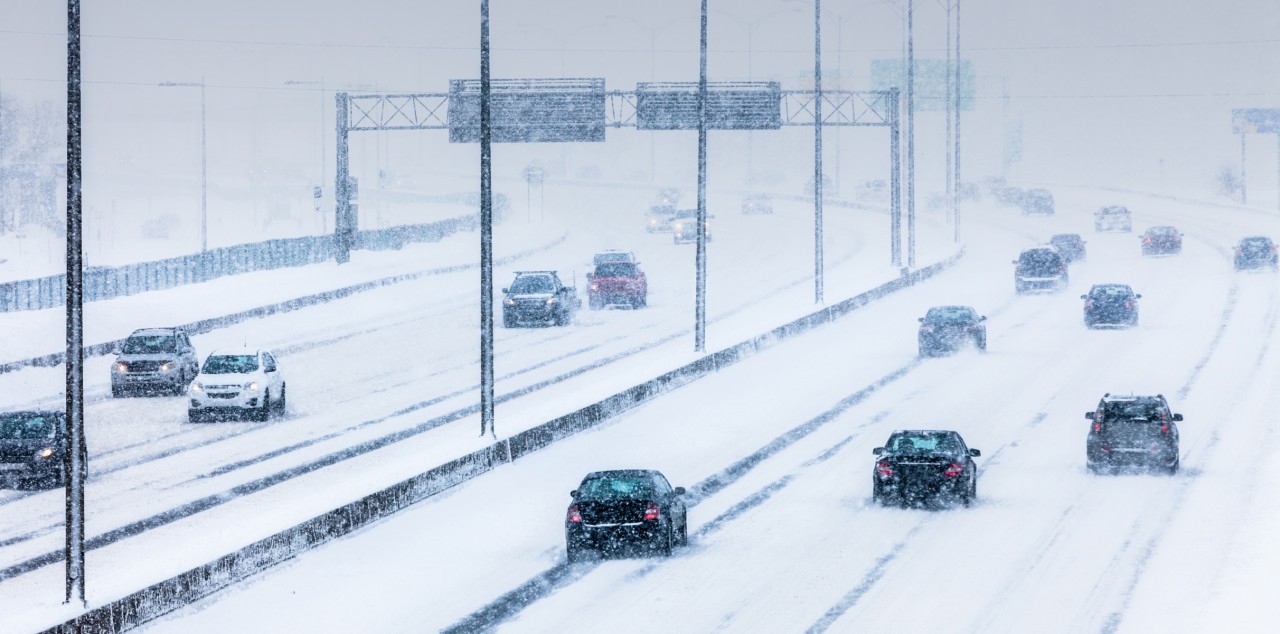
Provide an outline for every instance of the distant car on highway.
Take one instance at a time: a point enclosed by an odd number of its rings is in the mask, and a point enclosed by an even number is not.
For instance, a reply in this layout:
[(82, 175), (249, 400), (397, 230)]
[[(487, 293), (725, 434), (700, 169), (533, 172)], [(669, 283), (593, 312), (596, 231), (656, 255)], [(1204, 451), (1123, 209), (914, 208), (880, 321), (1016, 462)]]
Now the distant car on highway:
[(1000, 185), (993, 190), (993, 195), (998, 203), (1002, 205), (1009, 206), (1019, 205), (1024, 195), (1024, 190), (1016, 186)]
[(1025, 192), (1019, 200), (1019, 204), (1024, 215), (1032, 214), (1051, 215), (1055, 213), (1055, 204), (1053, 196), (1049, 190), (1042, 188), (1033, 188)]
[(1093, 286), (1088, 293), (1080, 296), (1084, 300), (1083, 315), (1085, 327), (1094, 328), (1101, 325), (1118, 326), (1137, 326), (1139, 321), (1139, 311), (1137, 300), (1141, 298), (1141, 294), (1136, 294), (1128, 284), (1098, 284)]
[(1103, 207), (1096, 211), (1094, 220), (1096, 232), (1132, 232), (1132, 220), (1130, 211), (1125, 206), (1113, 205)]
[(1149, 228), (1140, 235), (1142, 255), (1146, 256), (1155, 255), (1169, 255), (1181, 253), (1182, 248), (1182, 234), (1173, 226), (1155, 226)]
[(63, 464), (65, 459), (67, 442), (66, 437), (67, 430), (65, 413), (53, 411), (17, 411), (0, 413), (0, 485), (11, 479), (19, 488), (32, 483), (42, 487), (55, 487), (64, 484)]
[[(692, 242), (697, 240), (697, 209), (685, 209), (677, 211), (672, 225), (673, 241), (676, 245), (685, 242)], [(709, 214), (705, 223), (706, 239), (707, 243), (712, 240), (712, 234), (710, 228), (710, 219), (715, 217)]]
[(1280, 259), (1278, 259), (1277, 246), (1268, 236), (1250, 236), (1242, 239), (1240, 243), (1234, 248), (1234, 270), (1241, 270), (1262, 268), (1268, 266), (1274, 270), (1280, 267)]
[(172, 394), (183, 394), (191, 380), (199, 372), (199, 358), (188, 336), (180, 328), (167, 327), (139, 329), (133, 332), (123, 343), (111, 368), (111, 389), (113, 398), (135, 393), (154, 394), (164, 392)]
[(636, 547), (652, 550), (664, 556), (670, 556), (674, 548), (688, 544), (687, 508), (683, 499), (684, 487), (672, 487), (662, 473), (652, 470), (612, 470), (588, 473), (577, 488), (570, 493), (572, 500), (566, 512), (565, 523), (566, 552), (570, 562), (579, 561), (592, 554), (617, 555)]
[(1085, 418), (1092, 422), (1086, 443), (1087, 467), (1093, 474), (1119, 467), (1142, 467), (1160, 469), (1172, 475), (1178, 471), (1180, 462), (1179, 432), (1176, 423), (1183, 420), (1183, 415), (1172, 413), (1166, 399), (1160, 394), (1153, 396), (1114, 396), (1109, 393), (1102, 396), (1095, 411), (1085, 413)]
[(210, 354), (190, 387), (188, 415), (189, 422), (199, 422), (210, 419), (245, 418), (262, 422), (268, 420), (272, 412), (284, 413), (286, 409), (287, 387), (284, 375), (274, 355), (268, 350), (246, 347), (214, 351)]
[(555, 271), (519, 271), (509, 288), (503, 288), (503, 326), (509, 328), (528, 323), (551, 324), (558, 326), (569, 325), (581, 303), (573, 287), (564, 285)]
[(676, 212), (675, 204), (668, 204), (664, 205), (652, 205), (646, 215), (646, 231), (653, 233), (670, 231)]
[(744, 215), (761, 214), (773, 214), (773, 200), (771, 195), (766, 193), (749, 193), (743, 197), (741, 210)]
[(873, 471), (873, 500), (885, 506), (895, 502), (903, 506), (912, 506), (917, 502), (958, 500), (967, 507), (977, 498), (977, 468), (972, 458), (981, 456), (979, 449), (969, 449), (958, 432), (947, 430), (901, 430), (893, 432), (884, 446), (873, 448), (873, 454), (877, 456)]
[(1036, 289), (1061, 290), (1066, 288), (1069, 281), (1066, 261), (1055, 247), (1047, 245), (1024, 249), (1013, 263), (1015, 267), (1015, 291), (1020, 294)]
[(593, 257), (592, 267), (599, 266), (602, 264), (614, 262), (628, 262), (633, 263), (637, 262), (635, 254), (629, 251), (615, 250), (611, 249), (597, 253)]
[(1069, 264), (1072, 263), (1085, 260), (1086, 256), (1086, 242), (1079, 234), (1073, 233), (1055, 234), (1049, 239), (1049, 244), (1057, 248), (1062, 256)]
[(935, 356), (956, 351), (965, 345), (971, 344), (980, 351), (986, 351), (987, 336), (985, 323), (986, 317), (980, 315), (970, 306), (937, 306), (929, 309), (924, 317), (919, 318), (918, 342), (920, 356)]
[(647, 278), (637, 262), (612, 261), (599, 264), (588, 276), (588, 305), (594, 311), (609, 305), (626, 305), (632, 308), (638, 308), (647, 305)]

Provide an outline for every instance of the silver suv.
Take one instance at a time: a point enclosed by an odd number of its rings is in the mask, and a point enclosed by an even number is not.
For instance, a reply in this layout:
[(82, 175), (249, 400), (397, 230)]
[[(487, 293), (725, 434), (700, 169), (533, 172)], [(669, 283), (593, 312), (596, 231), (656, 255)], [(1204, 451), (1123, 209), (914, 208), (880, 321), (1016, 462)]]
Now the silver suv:
[(188, 336), (179, 328), (149, 328), (138, 330), (131, 334), (117, 351), (117, 357), (111, 368), (112, 397), (120, 397), (132, 392), (141, 392), (149, 395), (160, 393), (183, 394), (190, 382), (199, 372), (199, 361), (197, 353)]

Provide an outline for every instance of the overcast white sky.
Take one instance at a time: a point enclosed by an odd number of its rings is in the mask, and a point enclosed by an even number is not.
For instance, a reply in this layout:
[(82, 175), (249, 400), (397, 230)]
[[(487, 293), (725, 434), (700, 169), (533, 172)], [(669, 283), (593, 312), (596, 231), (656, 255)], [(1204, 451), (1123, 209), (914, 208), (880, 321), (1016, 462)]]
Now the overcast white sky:
[[(963, 47), (978, 71), (979, 110), (967, 120), (969, 176), (999, 172), (1004, 120), (1003, 87), (1008, 86), (1010, 118), (1024, 125), (1024, 158), (1011, 175), (1022, 179), (1155, 187), (1161, 158), (1172, 179), (1205, 183), (1219, 166), (1238, 162), (1239, 141), (1229, 133), (1231, 108), (1280, 106), (1280, 4), (1269, 0), (1036, 0), (967, 0), (963, 5)], [(127, 155), (140, 137), (155, 145), (177, 133), (164, 126), (189, 124), (197, 105), (178, 91), (154, 87), (160, 81), (208, 81), (211, 135), (241, 135), (248, 162), (291, 161), (263, 146), (283, 146), (315, 155), (319, 127), (316, 91), (284, 87), (285, 80), (324, 80), (326, 85), (402, 91), (444, 91), (449, 79), (477, 76), (478, 2), (385, 0), (357, 3), (322, 0), (233, 0), (199, 3), (164, 0), (121, 0), (83, 3), (86, 158)], [(493, 0), (494, 76), (604, 76), (610, 88), (623, 89), (650, 78), (684, 80), (696, 78), (697, 1)], [(718, 79), (775, 78), (786, 87), (801, 87), (812, 65), (812, 3), (806, 0), (712, 0), (710, 74)], [(0, 0), (0, 89), (9, 94), (62, 99), (65, 19), (63, 3), (46, 0)], [(823, 61), (829, 74), (844, 70), (843, 82), (866, 88), (871, 58), (897, 57), (902, 37), (901, 5), (875, 0), (826, 1)], [(916, 0), (918, 57), (943, 55), (945, 12), (937, 0)], [(1269, 136), (1251, 143), (1251, 171), (1259, 188), (1276, 187), (1276, 140)], [(939, 115), (921, 115), (923, 160), (941, 140)], [(225, 147), (217, 159), (210, 166), (242, 150)], [(281, 142), (270, 135), (288, 133), (297, 142)], [(147, 165), (174, 163), (154, 156)], [(319, 162), (308, 155), (292, 162)]]

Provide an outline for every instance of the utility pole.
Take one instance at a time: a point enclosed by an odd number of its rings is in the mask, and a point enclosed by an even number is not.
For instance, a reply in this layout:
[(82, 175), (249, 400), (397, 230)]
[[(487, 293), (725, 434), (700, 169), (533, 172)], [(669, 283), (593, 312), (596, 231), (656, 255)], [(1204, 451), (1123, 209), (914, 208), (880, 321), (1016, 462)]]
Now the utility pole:
[(1241, 132), (1241, 172), (1240, 183), (1241, 205), (1247, 204), (1246, 173), (1246, 134)]
[(698, 101), (698, 156), (696, 234), (696, 297), (695, 352), (704, 352), (706, 340), (706, 230), (707, 226), (706, 201), (707, 117), (707, 62), (708, 30), (708, 0), (701, 0), (700, 53)]
[(815, 86), (814, 128), (815, 132), (814, 144), (815, 170), (814, 180), (815, 214), (815, 303), (820, 305), (823, 301), (823, 203), (822, 132), (823, 117), (822, 108), (823, 99), (822, 88), (821, 61), (821, 0), (814, 0), (815, 28), (814, 76)]
[(480, 141), (481, 151), (480, 182), (481, 285), (480, 301), (481, 335), (481, 404), (481, 437), (487, 434), (496, 437), (494, 422), (494, 358), (492, 264), (492, 200), (491, 139), (489, 19), (489, 0), (481, 0), (480, 99)]
[(954, 226), (956, 214), (956, 200), (954, 195), (959, 183), (953, 184), (953, 116), (952, 49), (952, 12), (953, 6), (949, 1), (944, 5), (946, 16), (946, 54), (945, 91), (945, 160), (946, 164), (945, 177), (945, 195), (947, 203), (947, 209)]
[(915, 187), (914, 98), (914, 61), (913, 38), (913, 16), (914, 0), (907, 0), (907, 135), (906, 197), (907, 209), (907, 267), (914, 270), (916, 264)]
[(960, 10), (961, 0), (955, 0), (956, 26), (955, 45), (956, 49), (955, 64), (956, 82), (955, 80), (954, 131), (955, 137), (953, 146), (954, 156), (954, 182), (956, 198), (954, 205), (955, 212), (954, 241), (959, 243), (961, 239), (961, 215), (960, 192), (962, 191), (961, 168), (961, 111), (963, 90), (961, 69), (962, 67), (960, 41), (961, 32), (960, 25)]
[(63, 468), (63, 477), (66, 489), (65, 604), (76, 598), (82, 606), (86, 606), (84, 541), (85, 527), (85, 486), (87, 453), (84, 432), (83, 383), (83, 320), (82, 185), (80, 16), (80, 0), (67, 0), (67, 194), (66, 309), (66, 403), (67, 445)]

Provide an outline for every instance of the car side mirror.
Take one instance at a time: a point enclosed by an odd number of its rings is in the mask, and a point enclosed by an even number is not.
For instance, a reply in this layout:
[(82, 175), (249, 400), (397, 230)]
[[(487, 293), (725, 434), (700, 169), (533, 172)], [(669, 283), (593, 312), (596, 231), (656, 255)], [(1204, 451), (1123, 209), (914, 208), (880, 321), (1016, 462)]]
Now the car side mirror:
[(505, 287), (501, 289), (501, 292), (505, 294), (509, 293), (509, 288), (507, 288)]
[(575, 489), (575, 490), (570, 491), (569, 495), (570, 494), (571, 498), (577, 499), (579, 495), (579, 491)]
[(573, 288), (572, 288), (568, 286), (564, 286), (562, 287), (561, 287), (560, 291), (565, 293), (569, 293), (573, 292)]
[(873, 448), (872, 453), (875, 455), (880, 455), (884, 453), (885, 449), (884, 447), (875, 447), (877, 448)]
[(987, 316), (980, 316), (979, 319), (980, 322), (985, 321), (987, 320)]
[(679, 496), (686, 494), (686, 489), (683, 487), (675, 487), (672, 492), (674, 495)]
[(917, 320), (922, 323), (923, 323), (924, 319), (925, 318), (921, 317)]
[(1135, 297), (1137, 299), (1143, 298), (1141, 294), (1136, 294)]
[(1082, 299), (1088, 299), (1088, 295), (1087, 294), (1079, 296)]
[(978, 449), (970, 448), (968, 452), (969, 456), (974, 457), (980, 457), (982, 452)]
[(1095, 412), (1086, 412), (1084, 416), (1086, 420), (1094, 420), (1095, 418)]
[(1014, 260), (1010, 262), (1014, 264), (1016, 264), (1014, 265), (1018, 264), (1018, 262), (1017, 260)]
[(1179, 422), (1183, 420), (1183, 416), (1179, 413), (1175, 413), (1173, 416), (1173, 420)]

